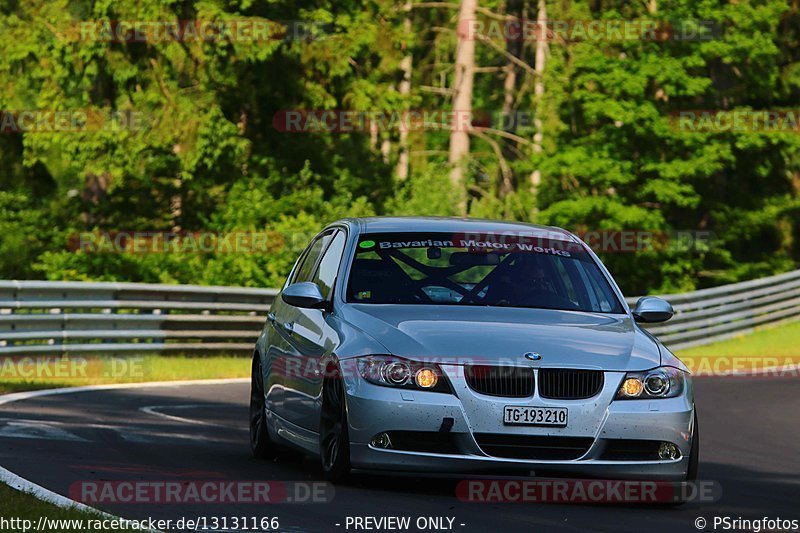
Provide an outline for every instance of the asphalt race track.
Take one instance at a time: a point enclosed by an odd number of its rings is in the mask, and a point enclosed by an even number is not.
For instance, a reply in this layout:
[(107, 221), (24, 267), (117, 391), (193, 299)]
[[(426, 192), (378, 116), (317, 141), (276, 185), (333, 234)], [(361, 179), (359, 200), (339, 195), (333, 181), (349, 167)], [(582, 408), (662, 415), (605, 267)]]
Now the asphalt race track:
[[(459, 478), (402, 477), (372, 474), (358, 474), (349, 486), (338, 486), (330, 503), (238, 504), (234, 505), (121, 503), (94, 505), (106, 511), (129, 518), (232, 517), (278, 517), (281, 531), (356, 531), (352, 525), (347, 529), (347, 517), (411, 516), (413, 524), (418, 517), (454, 517), (452, 531), (697, 531), (695, 520), (704, 516), (711, 532), (713, 516), (800, 519), (800, 381), (796, 378), (759, 377), (697, 378), (696, 391), (702, 436), (700, 479), (717, 481), (722, 492), (718, 502), (690, 503), (679, 508), (632, 505), (579, 505), (528, 503), (470, 503), (455, 497)], [(316, 461), (291, 452), (281, 452), (274, 461), (261, 462), (250, 458), (247, 425), (248, 383), (109, 390), (28, 399), (0, 406), (0, 466), (60, 494), (68, 495), (73, 484), (82, 481), (267, 480), (308, 482), (322, 479)]]

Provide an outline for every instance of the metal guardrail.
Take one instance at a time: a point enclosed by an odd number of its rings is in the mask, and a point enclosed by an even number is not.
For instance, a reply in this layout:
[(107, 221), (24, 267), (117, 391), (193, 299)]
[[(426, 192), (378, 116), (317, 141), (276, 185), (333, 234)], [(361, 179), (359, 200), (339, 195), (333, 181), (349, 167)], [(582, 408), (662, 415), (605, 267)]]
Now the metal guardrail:
[(278, 291), (274, 289), (258, 289), (227, 287), (130, 283), (51, 282), (34, 281), (0, 281), (0, 355), (141, 352), (171, 351), (190, 352), (248, 352), (252, 350), (270, 304)]
[[(278, 291), (274, 289), (128, 283), (54, 282), (32, 281), (0, 281), (0, 355), (142, 352), (161, 351), (196, 352), (202, 351), (247, 353), (251, 351), (270, 305)], [(775, 276), (686, 293), (662, 296), (675, 306), (676, 314), (668, 323), (652, 325), (647, 328), (673, 350), (705, 344), (752, 332), (757, 326), (800, 318), (800, 270)], [(638, 298), (628, 298), (632, 307)]]
[[(672, 304), (677, 314), (669, 321), (662, 324), (655, 324), (646, 328), (672, 350), (677, 350), (711, 343), (750, 333), (757, 327), (800, 319), (800, 270), (764, 278), (685, 293), (661, 296)], [(634, 306), (637, 298), (627, 298), (629, 305)]]

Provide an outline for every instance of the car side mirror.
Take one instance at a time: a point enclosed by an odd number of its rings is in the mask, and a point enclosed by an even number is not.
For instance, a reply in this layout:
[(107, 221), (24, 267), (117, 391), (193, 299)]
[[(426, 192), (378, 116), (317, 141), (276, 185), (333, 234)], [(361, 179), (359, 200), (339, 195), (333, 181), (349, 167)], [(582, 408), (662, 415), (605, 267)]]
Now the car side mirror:
[(657, 297), (642, 297), (637, 302), (635, 307), (632, 312), (635, 321), (643, 323), (654, 323), (667, 321), (673, 316), (674, 312), (672, 305), (667, 301)]
[(318, 309), (327, 307), (328, 303), (323, 296), (318, 285), (313, 282), (300, 282), (289, 285), (281, 294), (281, 297), (284, 302), (295, 307), (306, 308), (313, 308)]

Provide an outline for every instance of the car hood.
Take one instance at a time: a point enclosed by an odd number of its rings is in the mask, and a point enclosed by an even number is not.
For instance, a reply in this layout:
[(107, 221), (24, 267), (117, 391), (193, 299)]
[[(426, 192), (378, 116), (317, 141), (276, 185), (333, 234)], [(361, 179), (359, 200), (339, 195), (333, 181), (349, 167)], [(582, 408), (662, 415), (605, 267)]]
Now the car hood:
[(574, 367), (626, 371), (645, 370), (660, 365), (660, 351), (656, 342), (638, 328), (629, 316), (540, 309), (504, 308), (500, 307), (359, 304), (347, 304), (343, 309), (343, 318), (381, 343), (390, 354), (411, 358), (430, 358), (453, 363), (483, 361), (508, 364), (526, 364), (524, 353), (535, 352), (542, 357), (536, 364), (540, 367)]

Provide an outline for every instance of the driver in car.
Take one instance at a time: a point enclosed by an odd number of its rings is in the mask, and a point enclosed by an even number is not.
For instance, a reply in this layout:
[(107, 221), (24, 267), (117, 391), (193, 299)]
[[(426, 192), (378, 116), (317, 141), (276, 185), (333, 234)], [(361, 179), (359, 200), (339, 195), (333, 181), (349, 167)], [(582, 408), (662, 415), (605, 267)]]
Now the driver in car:
[[(554, 284), (545, 267), (535, 255), (521, 253), (506, 268), (504, 272), (498, 274), (487, 294), (486, 299), (495, 304), (517, 307), (555, 307), (563, 306), (574, 307), (573, 303), (559, 295)], [(525, 279), (523, 283), (518, 282)]]

